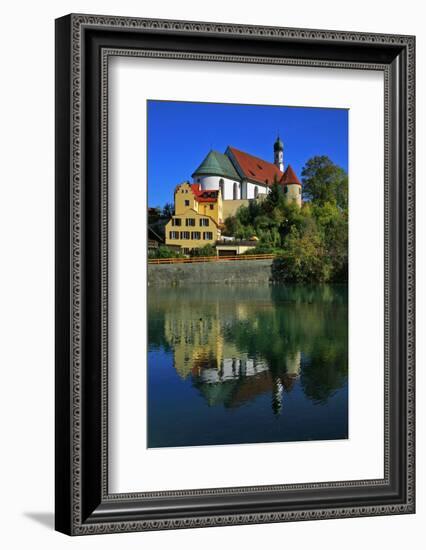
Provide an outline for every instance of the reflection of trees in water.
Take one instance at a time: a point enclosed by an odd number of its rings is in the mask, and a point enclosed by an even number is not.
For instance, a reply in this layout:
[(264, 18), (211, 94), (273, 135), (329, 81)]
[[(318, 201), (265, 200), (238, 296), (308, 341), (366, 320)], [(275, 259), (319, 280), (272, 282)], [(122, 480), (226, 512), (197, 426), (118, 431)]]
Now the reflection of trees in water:
[(334, 392), (345, 384), (347, 376), (347, 312), (345, 288), (323, 286), (315, 288), (305, 287), (272, 287), (271, 302), (260, 307), (253, 304), (250, 314), (243, 322), (235, 324), (232, 331), (225, 332), (225, 337), (232, 337), (240, 348), (246, 349), (249, 355), (258, 354), (267, 361), (272, 377), (276, 379), (288, 373), (288, 362), (302, 349), (301, 376), (301, 383), (307, 398), (317, 402), (325, 402)]
[(337, 390), (345, 385), (347, 378), (347, 357), (346, 353), (337, 354), (328, 347), (314, 352), (309, 358), (302, 362), (301, 375), (301, 382), (305, 395), (311, 400), (317, 403), (326, 403), (330, 396), (334, 394)]
[(279, 413), (285, 393), (289, 392), (299, 375), (304, 394), (314, 402), (323, 403), (338, 389), (345, 384), (347, 376), (347, 288), (343, 286), (318, 285), (314, 286), (300, 286), (296, 285), (252, 287), (199, 285), (189, 288), (149, 288), (149, 346), (173, 349), (176, 370), (183, 378), (191, 374), (194, 385), (211, 405), (238, 406), (266, 392), (271, 393), (273, 412)]
[(156, 307), (154, 302), (148, 299), (148, 334), (149, 350), (154, 350), (162, 348), (168, 352), (172, 349), (165, 335), (164, 326), (165, 328), (165, 322), (166, 310), (160, 307)]

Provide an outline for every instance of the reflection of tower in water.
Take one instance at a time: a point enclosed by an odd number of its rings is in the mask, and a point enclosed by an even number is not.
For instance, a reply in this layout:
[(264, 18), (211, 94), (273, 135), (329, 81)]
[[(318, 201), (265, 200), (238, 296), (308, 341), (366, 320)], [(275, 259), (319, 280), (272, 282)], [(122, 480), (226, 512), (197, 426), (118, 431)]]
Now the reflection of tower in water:
[(278, 377), (273, 379), (272, 403), (272, 409), (274, 414), (278, 416), (281, 412), (282, 408), (282, 403), (283, 385), (280, 378)]
[(300, 351), (288, 355), (285, 359), (285, 372), (280, 376), (273, 376), (272, 407), (273, 412), (277, 417), (281, 412), (283, 404), (284, 389), (288, 392), (290, 392), (296, 380), (300, 376), (301, 362), (301, 352)]

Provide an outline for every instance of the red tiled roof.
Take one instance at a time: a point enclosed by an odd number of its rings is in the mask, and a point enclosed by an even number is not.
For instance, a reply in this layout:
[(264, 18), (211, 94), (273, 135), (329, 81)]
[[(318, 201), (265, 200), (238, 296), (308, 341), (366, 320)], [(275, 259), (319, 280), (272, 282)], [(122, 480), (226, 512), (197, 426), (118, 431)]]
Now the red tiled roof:
[(292, 165), (288, 165), (281, 180), (281, 183), (285, 185), (292, 184), (296, 184), (301, 185), (301, 183), (299, 179), (291, 166)]
[[(238, 386), (231, 399), (230, 406), (233, 407), (237, 407), (244, 403), (260, 395), (274, 390), (274, 382), (270, 373), (265, 371), (260, 374), (243, 379), (242, 384)], [(290, 392), (296, 382), (297, 376), (287, 374), (283, 374), (279, 378), (286, 392)]]
[(191, 184), (191, 189), (195, 197), (198, 202), (213, 203), (217, 202), (218, 195), (218, 191), (205, 191), (201, 190), (201, 187), (199, 183), (195, 183), (197, 184)]
[(230, 404), (231, 408), (237, 407), (244, 403), (245, 403), (262, 394), (272, 391), (273, 387), (273, 383), (271, 375), (269, 371), (260, 373), (256, 376), (248, 377), (244, 378), (242, 382), (233, 393)]
[(283, 174), (276, 165), (254, 156), (229, 146), (229, 150), (232, 154), (242, 172), (247, 179), (255, 181), (265, 185), (273, 185), (275, 177), (279, 182), (283, 176)]
[(201, 187), (199, 183), (193, 183), (195, 184), (191, 184), (191, 189), (193, 193), (196, 197), (200, 194), (201, 190)]

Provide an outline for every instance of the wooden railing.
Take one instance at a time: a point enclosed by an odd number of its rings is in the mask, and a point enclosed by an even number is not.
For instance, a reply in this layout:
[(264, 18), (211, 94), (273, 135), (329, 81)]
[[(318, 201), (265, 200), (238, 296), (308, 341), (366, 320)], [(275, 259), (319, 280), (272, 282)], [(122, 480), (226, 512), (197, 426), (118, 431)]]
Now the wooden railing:
[(276, 258), (274, 254), (258, 254), (256, 255), (246, 255), (224, 256), (209, 256), (203, 257), (181, 258), (168, 258), (148, 259), (148, 264), (171, 264), (194, 263), (210, 262), (227, 261), (236, 261), (259, 260), (264, 260)]

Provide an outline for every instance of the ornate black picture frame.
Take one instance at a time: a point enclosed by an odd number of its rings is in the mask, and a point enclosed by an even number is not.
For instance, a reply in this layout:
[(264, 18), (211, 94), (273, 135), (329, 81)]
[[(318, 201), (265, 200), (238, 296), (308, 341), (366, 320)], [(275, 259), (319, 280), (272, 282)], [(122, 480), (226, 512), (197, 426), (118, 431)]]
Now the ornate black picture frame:
[[(414, 198), (415, 158), (415, 37), (407, 36), (145, 19), (88, 15), (69, 15), (56, 20), (56, 530), (74, 535), (319, 519), (414, 513)], [(116, 55), (160, 58), (276, 64), (383, 71), (385, 83), (384, 205), (385, 209), (385, 289), (384, 478), (372, 480), (286, 485), (238, 487), (145, 493), (113, 494), (108, 493), (107, 443), (108, 365), (107, 295), (107, 194), (108, 190), (107, 147), (108, 100), (107, 91), (108, 57)]]

